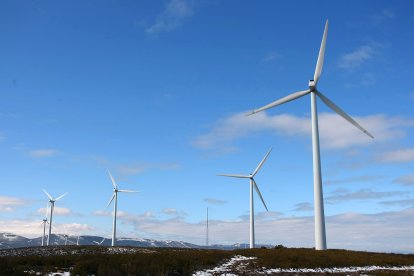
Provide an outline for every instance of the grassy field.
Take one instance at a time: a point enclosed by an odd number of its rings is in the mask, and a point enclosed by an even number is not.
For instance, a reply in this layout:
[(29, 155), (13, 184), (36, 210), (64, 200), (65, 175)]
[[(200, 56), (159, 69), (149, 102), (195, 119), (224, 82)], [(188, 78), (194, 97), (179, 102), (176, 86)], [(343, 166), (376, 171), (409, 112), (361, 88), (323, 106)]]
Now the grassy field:
[(125, 247), (114, 251), (112, 248), (92, 246), (59, 246), (61, 247), (19, 249), (11, 251), (14, 256), (7, 256), (7, 250), (0, 250), (0, 275), (28, 275), (27, 271), (46, 273), (62, 268), (70, 269), (71, 275), (86, 275), (90, 274), (101, 275), (190, 275), (195, 271), (214, 267), (236, 255), (240, 255), (258, 258), (253, 262), (249, 263), (250, 269), (263, 267), (272, 268), (319, 268), (361, 266), (399, 266), (414, 265), (414, 255), (376, 253), (339, 250), (316, 251), (312, 249), (296, 248), (283, 248), (223, 251), (219, 250), (191, 249), (174, 249), (170, 248), (158, 249), (150, 248), (146, 249)]

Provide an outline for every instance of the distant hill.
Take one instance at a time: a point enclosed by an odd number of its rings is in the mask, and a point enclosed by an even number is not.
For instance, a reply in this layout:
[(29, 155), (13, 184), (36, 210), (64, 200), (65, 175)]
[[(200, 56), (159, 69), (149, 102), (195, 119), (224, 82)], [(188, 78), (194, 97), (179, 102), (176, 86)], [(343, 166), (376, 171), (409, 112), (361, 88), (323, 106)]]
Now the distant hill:
[[(117, 246), (123, 246), (144, 247), (148, 248), (152, 247), (157, 248), (185, 248), (202, 249), (207, 247), (181, 241), (168, 241), (170, 240), (163, 241), (147, 239), (121, 238), (123, 237), (117, 239)], [(111, 239), (106, 238), (99, 236), (68, 236), (66, 240), (66, 235), (56, 234), (51, 234), (50, 245), (76, 245), (92, 245), (111, 246)], [(10, 233), (0, 233), (0, 249), (5, 249), (37, 246), (41, 246), (41, 237), (34, 238), (32, 239)], [(226, 245), (215, 244), (208, 247), (209, 249), (219, 249), (228, 250), (249, 248), (249, 244), (238, 244)], [(265, 246), (266, 247), (272, 247), (269, 245), (257, 245), (257, 247)]]

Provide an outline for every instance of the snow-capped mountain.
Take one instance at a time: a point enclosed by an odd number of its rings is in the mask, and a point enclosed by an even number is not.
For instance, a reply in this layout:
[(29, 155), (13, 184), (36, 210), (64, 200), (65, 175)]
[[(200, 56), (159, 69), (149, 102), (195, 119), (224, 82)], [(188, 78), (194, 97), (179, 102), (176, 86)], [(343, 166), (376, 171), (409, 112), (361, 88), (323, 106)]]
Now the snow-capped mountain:
[[(117, 238), (117, 246), (150, 247), (177, 248), (205, 248), (207, 247), (181, 241), (172, 241), (168, 240), (164, 241), (148, 239), (124, 238)], [(61, 234), (52, 234), (50, 240), (50, 245), (82, 245), (111, 246), (111, 239), (99, 236), (74, 236), (70, 235), (68, 236)], [(12, 234), (13, 233), (0, 233), (0, 249), (15, 248), (37, 246), (41, 246), (42, 237), (32, 238), (32, 239)], [(244, 248), (248, 248), (249, 244), (240, 244), (226, 245), (214, 244), (216, 245), (211, 245), (207, 248), (214, 249), (219, 249), (228, 250)], [(264, 245), (262, 246), (271, 247), (270, 245)], [(263, 245), (258, 245), (256, 246), (260, 247)]]

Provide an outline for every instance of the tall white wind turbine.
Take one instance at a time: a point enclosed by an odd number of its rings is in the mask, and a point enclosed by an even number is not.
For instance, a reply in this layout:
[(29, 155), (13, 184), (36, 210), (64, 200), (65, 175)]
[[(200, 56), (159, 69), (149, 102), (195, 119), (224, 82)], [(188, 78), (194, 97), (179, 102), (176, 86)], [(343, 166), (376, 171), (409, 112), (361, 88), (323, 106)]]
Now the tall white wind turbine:
[(111, 246), (115, 246), (116, 242), (116, 226), (117, 208), (117, 204), (118, 192), (133, 193), (137, 192), (139, 191), (127, 190), (122, 190), (118, 189), (117, 185), (113, 177), (109, 171), (108, 169), (108, 173), (112, 183), (114, 189), (113, 190), (113, 194), (107, 206), (108, 207), (114, 199), (114, 205), (113, 220), (113, 224), (112, 241)]
[(325, 223), (323, 197), (322, 181), (320, 160), (319, 137), (317, 111), (317, 103), (316, 98), (317, 96), (330, 108), (360, 130), (372, 138), (375, 138), (373, 136), (340, 108), (330, 100), (317, 89), (317, 85), (321, 75), (322, 71), (328, 28), (328, 19), (326, 23), (314, 75), (314, 79), (309, 81), (309, 89), (296, 92), (279, 99), (248, 114), (249, 115), (254, 114), (299, 98), (308, 94), (311, 94), (311, 111), (312, 133), (313, 164), (314, 186), (314, 208), (315, 230), (315, 248), (318, 250), (323, 250), (327, 249), (326, 240)]
[(47, 214), (48, 210), (48, 201), (46, 205), (45, 215), (42, 221), (43, 227), (43, 232), (42, 241), (41, 245), (44, 246), (46, 231), (46, 225), (48, 222)]
[(268, 209), (262, 196), (258, 186), (255, 180), (254, 181), (254, 177), (258, 172), (266, 160), (270, 153), (271, 153), (272, 149), (270, 149), (262, 160), (254, 171), (254, 172), (248, 175), (232, 174), (219, 174), (219, 176), (222, 176), (238, 178), (246, 178), (250, 180), (250, 248), (254, 248), (255, 246), (254, 220), (254, 210), (253, 193), (253, 189), (255, 189), (267, 211), (268, 211)]
[(45, 194), (46, 194), (49, 199), (50, 207), (50, 215), (49, 228), (49, 232), (47, 240), (47, 246), (49, 246), (50, 239), (52, 227), (52, 223), (53, 215), (54, 206), (55, 202), (64, 197), (67, 193), (63, 194), (60, 196), (54, 199), (46, 190), (43, 190)]

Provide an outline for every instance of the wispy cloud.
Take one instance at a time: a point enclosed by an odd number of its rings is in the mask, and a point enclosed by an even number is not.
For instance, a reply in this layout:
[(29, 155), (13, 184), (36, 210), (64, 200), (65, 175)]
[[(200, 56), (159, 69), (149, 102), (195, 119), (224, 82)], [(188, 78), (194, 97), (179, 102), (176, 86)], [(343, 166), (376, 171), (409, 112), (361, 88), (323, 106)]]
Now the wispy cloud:
[(131, 175), (136, 175), (149, 170), (176, 170), (181, 168), (181, 165), (173, 162), (169, 163), (152, 163), (144, 161), (132, 161), (128, 163), (124, 163), (114, 162), (106, 158), (98, 156), (89, 157), (96, 162), (101, 166), (105, 168), (109, 168), (111, 172), (122, 177), (125, 177)]
[(181, 26), (186, 18), (193, 16), (194, 12), (193, 8), (194, 4), (194, 0), (171, 0), (167, 2), (167, 3), (165, 8), (163, 12), (157, 16), (156, 22), (151, 26), (146, 29), (146, 32), (150, 34), (158, 34), (158, 33), (171, 31)]
[(93, 227), (87, 224), (73, 223), (66, 223), (62, 224), (57, 224), (54, 226), (55, 230), (53, 230), (57, 233), (66, 234), (66, 233), (71, 236), (74, 236), (86, 234), (96, 233), (96, 229)]
[(24, 205), (28, 204), (28, 201), (24, 199), (13, 197), (4, 196), (0, 196), (0, 211), (5, 212), (11, 212), (15, 210), (17, 208)]
[(227, 203), (227, 201), (219, 199), (211, 198), (205, 198), (203, 201), (209, 204), (216, 205), (222, 205)]
[(61, 152), (55, 149), (36, 149), (34, 150), (30, 150), (28, 153), (30, 157), (35, 158), (44, 158), (53, 157), (59, 154)]
[(407, 174), (409, 175), (405, 175), (398, 178), (393, 181), (395, 183), (404, 185), (409, 186), (410, 186), (414, 185), (414, 174)]
[[(253, 116), (247, 116), (243, 113), (238, 113), (217, 121), (208, 133), (202, 135), (193, 140), (192, 143), (195, 147), (205, 149), (222, 151), (235, 150), (234, 141), (255, 134), (266, 131), (276, 135), (285, 136), (309, 136), (311, 132), (310, 118), (286, 114), (270, 116), (264, 111)], [(321, 145), (326, 148), (331, 149), (342, 149), (356, 146), (369, 145), (373, 141), (338, 115), (333, 113), (320, 113), (319, 117)], [(392, 117), (379, 114), (380, 115), (363, 116), (354, 116), (354, 119), (366, 128), (376, 137), (375, 142), (385, 142), (395, 140), (399, 138), (405, 137), (407, 128), (414, 126), (414, 120), (409, 118)]]
[(311, 203), (307, 202), (300, 202), (302, 203), (295, 204), (295, 206), (293, 210), (294, 211), (312, 211), (313, 209), (313, 205)]
[(374, 25), (378, 25), (388, 20), (394, 19), (395, 17), (395, 15), (393, 11), (386, 9), (374, 14), (370, 16), (371, 21)]
[(377, 161), (385, 163), (405, 163), (414, 161), (414, 148), (405, 148), (407, 149), (402, 149), (390, 151), (381, 154), (377, 156)]
[(270, 52), (266, 54), (262, 60), (264, 62), (270, 62), (278, 59), (282, 56), (279, 53), (275, 52)]
[[(61, 207), (55, 206), (53, 211), (53, 215), (67, 216), (71, 216), (73, 214), (71, 210), (68, 208)], [(46, 208), (39, 208), (37, 211), (37, 213), (42, 215), (44, 216), (46, 212)], [(48, 212), (50, 212), (50, 209), (48, 209)]]
[(107, 217), (105, 216), (110, 216), (113, 214), (110, 211), (98, 210), (95, 211), (94, 212), (93, 210), (92, 215), (96, 216), (100, 216)]
[(174, 208), (164, 208), (163, 210), (162, 208), (162, 213), (170, 216), (183, 218), (188, 215), (183, 211), (180, 211)]
[(404, 194), (403, 192), (397, 191), (390, 191), (384, 192), (378, 191), (374, 191), (371, 189), (362, 189), (355, 191), (351, 191), (347, 189), (337, 189), (331, 193), (331, 195), (326, 197), (325, 200), (328, 204), (334, 204), (347, 201), (360, 200), (374, 199), (378, 199), (390, 197), (397, 196)]
[(357, 49), (352, 52), (342, 55), (339, 60), (338, 67), (344, 69), (354, 69), (361, 66), (369, 60), (373, 58), (374, 58), (377, 53), (375, 48), (373, 46), (369, 45), (363, 45)]
[(334, 184), (355, 183), (364, 182), (370, 182), (378, 180), (383, 178), (383, 176), (377, 175), (361, 175), (363, 176), (358, 176), (350, 177), (342, 179), (332, 180), (327, 180), (326, 179), (325, 184), (329, 185)]
[(414, 199), (405, 199), (401, 200), (385, 201), (379, 202), (384, 205), (398, 206), (402, 206), (407, 207), (405, 206), (414, 207)]
[(4, 139), (6, 138), (4, 133), (0, 132), (0, 141), (6, 140)]

